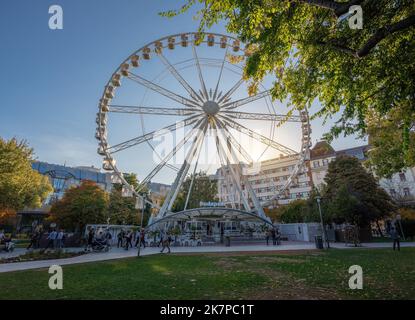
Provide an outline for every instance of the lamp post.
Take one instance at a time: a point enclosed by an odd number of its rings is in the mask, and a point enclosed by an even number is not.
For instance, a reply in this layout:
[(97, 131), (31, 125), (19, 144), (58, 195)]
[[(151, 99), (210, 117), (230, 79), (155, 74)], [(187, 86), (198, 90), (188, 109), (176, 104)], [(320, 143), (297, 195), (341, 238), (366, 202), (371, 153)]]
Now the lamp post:
[(327, 236), (326, 237), (326, 232), (324, 226), (322, 212), (320, 203), (322, 198), (320, 197), (322, 196), (318, 196), (314, 199), (316, 199), (318, 206), (320, 217), (320, 221), (322, 229), (323, 244), (326, 243), (328, 249), (329, 248), (330, 248)]
[(138, 247), (138, 252), (137, 256), (139, 257), (140, 256), (141, 246), (141, 238), (142, 230), (143, 220), (145, 208), (146, 202), (146, 198), (147, 194), (145, 193), (144, 192), (142, 202), (143, 200), (142, 210), (140, 226), (139, 238)]
[(405, 237), (401, 222), (401, 215), (399, 214), (396, 215), (396, 220), (398, 220), (399, 225), (402, 235), (403, 240), (405, 241)]

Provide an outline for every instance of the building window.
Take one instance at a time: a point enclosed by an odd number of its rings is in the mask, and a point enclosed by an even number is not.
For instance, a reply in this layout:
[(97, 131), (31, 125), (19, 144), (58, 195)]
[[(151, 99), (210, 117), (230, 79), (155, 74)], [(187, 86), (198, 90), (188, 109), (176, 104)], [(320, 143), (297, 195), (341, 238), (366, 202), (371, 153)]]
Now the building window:
[(390, 195), (394, 197), (396, 196), (396, 190), (394, 189), (390, 189)]
[(313, 166), (314, 168), (318, 168), (320, 165), (319, 161), (313, 161)]
[(399, 173), (399, 177), (401, 182), (405, 182), (406, 180), (406, 178), (405, 173)]
[(404, 193), (404, 196), (407, 197), (411, 195), (409, 188), (405, 188), (403, 189)]
[(327, 159), (323, 159), (323, 166), (327, 166), (329, 162), (329, 160)]

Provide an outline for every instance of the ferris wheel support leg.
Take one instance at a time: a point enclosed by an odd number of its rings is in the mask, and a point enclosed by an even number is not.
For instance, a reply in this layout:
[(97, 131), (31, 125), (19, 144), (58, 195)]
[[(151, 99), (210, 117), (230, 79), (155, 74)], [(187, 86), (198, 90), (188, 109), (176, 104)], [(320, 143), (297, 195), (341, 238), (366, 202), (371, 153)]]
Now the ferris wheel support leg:
[[(260, 217), (265, 218), (265, 214), (261, 205), (247, 177), (243, 172), (242, 166), (241, 165), (237, 157), (237, 156), (233, 150), (231, 145), (229, 145), (228, 150), (229, 150), (229, 154), (233, 161), (239, 164), (238, 167), (240, 176), (246, 187), (251, 198), (255, 208), (257, 212)], [(226, 138), (226, 136), (223, 137)]]
[(237, 188), (237, 192), (239, 193), (244, 206), (245, 210), (249, 212), (251, 210), (248, 199), (245, 196), (241, 188), (240, 183), (238, 180), (238, 175), (235, 171), (229, 159), (229, 157), (227, 157), (226, 152), (220, 141), (220, 139), (218, 135), (217, 134), (217, 130), (214, 130), (215, 134), (216, 146), (218, 151), (219, 157), (221, 157), (226, 161), (224, 161), (227, 165), (231, 173), (232, 178), (234, 182), (234, 186)]
[(195, 138), (195, 140), (191, 147), (177, 176), (158, 214), (158, 217), (161, 218), (165, 216), (168, 211), (170, 211), (178, 194), (178, 193), (190, 167), (191, 162), (194, 157), (196, 153), (197, 149), (203, 140), (207, 127), (207, 122), (205, 120), (203, 130)]

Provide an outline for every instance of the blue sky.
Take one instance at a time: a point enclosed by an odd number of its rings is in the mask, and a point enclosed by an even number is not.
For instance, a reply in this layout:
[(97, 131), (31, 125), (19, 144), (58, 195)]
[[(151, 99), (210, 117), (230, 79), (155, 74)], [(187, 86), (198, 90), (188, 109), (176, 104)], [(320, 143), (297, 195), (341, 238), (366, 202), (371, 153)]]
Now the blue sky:
[[(74, 166), (81, 165), (91, 165), (100, 166), (102, 160), (96, 153), (97, 144), (94, 137), (97, 103), (102, 93), (103, 88), (115, 68), (132, 52), (147, 43), (166, 35), (196, 30), (198, 23), (192, 19), (194, 11), (173, 19), (159, 17), (158, 12), (179, 7), (183, 1), (169, 0), (116, 0), (56, 0), (52, 1), (36, 0), (1, 0), (0, 5), (0, 89), (2, 100), (0, 107), (0, 136), (7, 138), (15, 137), (26, 140), (35, 150), (36, 157), (43, 161)], [(64, 30), (49, 30), (48, 25), (49, 16), (48, 9), (51, 4), (61, 5), (64, 12)], [(365, 143), (350, 137), (337, 140), (332, 144), (337, 150)], [(312, 122), (314, 143), (330, 127), (330, 123), (323, 127), (320, 120)], [(131, 163), (139, 163), (139, 159), (133, 156), (124, 160), (125, 171), (135, 170), (140, 171), (140, 163), (137, 170)], [(213, 32), (225, 33), (223, 25), (214, 27)], [(162, 175), (156, 181), (164, 181)], [(146, 159), (147, 166), (151, 167), (148, 159)]]

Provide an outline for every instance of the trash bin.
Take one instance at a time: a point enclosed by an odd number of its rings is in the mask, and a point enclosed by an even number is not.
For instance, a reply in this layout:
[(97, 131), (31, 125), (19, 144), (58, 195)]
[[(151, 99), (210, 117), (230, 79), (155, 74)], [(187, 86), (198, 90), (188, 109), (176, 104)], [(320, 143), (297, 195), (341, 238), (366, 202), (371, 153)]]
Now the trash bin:
[(324, 249), (323, 245), (323, 241), (322, 236), (315, 236), (315, 240), (316, 248), (319, 249)]
[(225, 239), (225, 244), (228, 248), (230, 245), (230, 236), (226, 236)]

